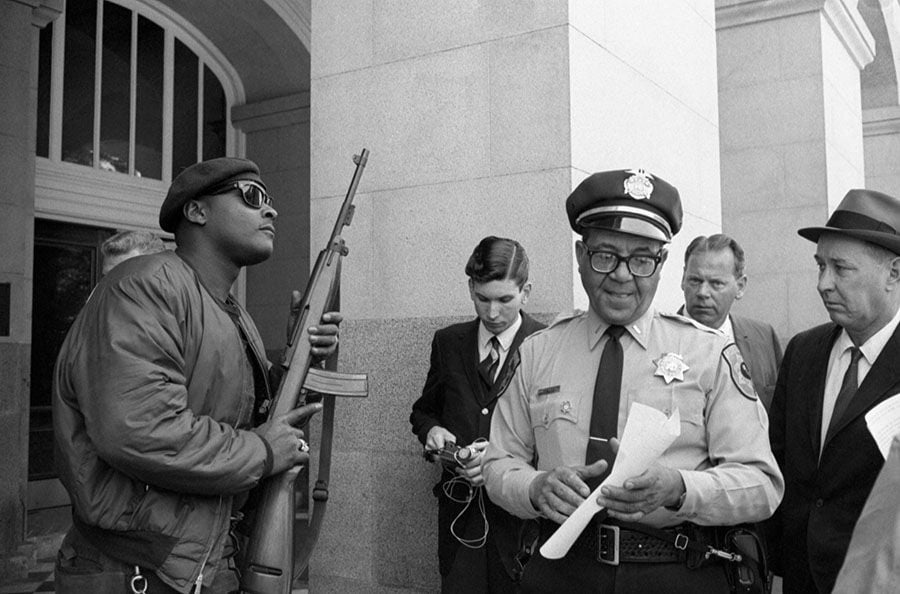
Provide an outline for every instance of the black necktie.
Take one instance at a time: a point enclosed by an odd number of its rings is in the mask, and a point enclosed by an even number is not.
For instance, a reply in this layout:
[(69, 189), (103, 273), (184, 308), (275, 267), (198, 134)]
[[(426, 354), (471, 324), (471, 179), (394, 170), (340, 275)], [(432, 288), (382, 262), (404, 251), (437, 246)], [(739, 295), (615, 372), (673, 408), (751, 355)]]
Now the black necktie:
[(861, 356), (861, 351), (856, 347), (850, 347), (851, 359), (850, 364), (844, 376), (841, 387), (837, 396), (830, 422), (826, 435), (825, 443), (831, 438), (834, 430), (846, 411), (850, 402), (858, 389), (858, 369)]
[(608, 338), (602, 353), (595, 383), (589, 437), (585, 460), (587, 465), (604, 458), (610, 465), (602, 476), (587, 481), (592, 490), (605, 478), (611, 468), (615, 457), (609, 444), (609, 439), (617, 436), (618, 415), (623, 365), (623, 350), (619, 339), (626, 329), (621, 326), (611, 326), (605, 331)]
[(488, 388), (492, 387), (499, 364), (500, 357), (499, 352), (500, 345), (499, 340), (496, 335), (491, 337), (490, 342), (490, 350), (488, 354), (478, 365), (478, 370), (481, 377), (485, 384)]

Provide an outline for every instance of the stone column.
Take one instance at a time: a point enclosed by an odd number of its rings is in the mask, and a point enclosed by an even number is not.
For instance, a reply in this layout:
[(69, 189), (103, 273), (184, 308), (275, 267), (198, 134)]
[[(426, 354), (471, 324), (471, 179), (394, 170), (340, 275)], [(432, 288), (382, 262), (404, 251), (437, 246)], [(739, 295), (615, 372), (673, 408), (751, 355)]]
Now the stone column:
[(0, 196), (0, 236), (4, 245), (0, 257), (0, 304), (0, 402), (0, 449), (4, 452), (0, 468), (0, 556), (15, 550), (24, 540), (27, 502), (28, 421), (29, 417), (34, 201), (35, 135), (37, 92), (38, 31), (62, 12), (62, 1), (42, 1), (21, 2), (5, 0), (0, 3), (0, 89), (4, 89), (4, 108), (0, 114), (0, 171), (4, 172), (4, 190)]
[(311, 101), (311, 190), (312, 250), (320, 250), (333, 224), (353, 171), (352, 155), (365, 147), (372, 151), (358, 191), (356, 215), (344, 236), (350, 251), (343, 265), (341, 370), (369, 372), (371, 392), (367, 401), (339, 401), (330, 507), (311, 567), (310, 589), (319, 592), (379, 592), (402, 588), (434, 591), (438, 586), (436, 501), (431, 491), (439, 472), (422, 458), (422, 448), (409, 428), (408, 415), (425, 382), (432, 335), (437, 328), (475, 316), (464, 273), (465, 262), (478, 240), (489, 234), (519, 239), (531, 257), (535, 289), (526, 311), (549, 315), (572, 305), (571, 243), (562, 203), (570, 189), (568, 37), (567, 3), (559, 0), (521, 6), (517, 3), (437, 3), (313, 2)]
[[(684, 250), (695, 235), (717, 233), (721, 227), (714, 15), (712, 3), (642, 2), (576, 2), (570, 16), (570, 110), (572, 187), (596, 170), (641, 167), (660, 176), (679, 189), (685, 213), (683, 230), (672, 241), (655, 302), (661, 310), (674, 311), (684, 302), (680, 287)], [(581, 308), (588, 307), (577, 277), (575, 294)]]
[(344, 236), (350, 251), (343, 268), (341, 370), (369, 372), (370, 394), (367, 401), (339, 401), (330, 506), (311, 566), (310, 589), (319, 592), (376, 592), (438, 589), (436, 503), (431, 491), (439, 473), (425, 462), (408, 422), (411, 405), (420, 394), (428, 370), (431, 339), (436, 328), (475, 317), (464, 274), (464, 264), (476, 243), (488, 234), (518, 238), (531, 256), (534, 290), (526, 311), (546, 320), (585, 301), (573, 264), (573, 238), (563, 209), (566, 196), (589, 172), (643, 166), (681, 188), (688, 214), (685, 231), (674, 248), (659, 295), (667, 305), (678, 305), (682, 236), (719, 229), (719, 186), (713, 3), (623, 2), (597, 1), (384, 3), (361, 0), (343, 3), (316, 1), (312, 4), (311, 99), (311, 195), (312, 251), (317, 251), (330, 230), (353, 170), (351, 156), (365, 146), (372, 152), (359, 189), (356, 217)]
[(853, 2), (845, 0), (716, 0), (716, 11), (721, 141), (723, 230), (736, 238), (746, 250), (750, 281), (746, 296), (737, 306), (737, 311), (773, 324), (784, 341), (797, 332), (828, 320), (815, 289), (814, 245), (795, 234), (798, 227), (822, 225), (848, 189), (865, 186), (860, 88), (860, 71), (874, 56), (874, 42)]
[(246, 269), (246, 282), (248, 287), (265, 287), (265, 290), (247, 290), (246, 305), (258, 327), (264, 342), (270, 349), (270, 360), (277, 361), (284, 343), (291, 290), (304, 290), (310, 269), (309, 207), (309, 142), (310, 98), (308, 93), (304, 92), (233, 107), (231, 112), (233, 124), (245, 133), (246, 157), (257, 163), (278, 211), (276, 247), (274, 255), (266, 262)]
[(900, 106), (867, 109), (863, 113), (865, 160), (865, 187), (884, 192), (890, 195), (900, 198), (900, 150)]

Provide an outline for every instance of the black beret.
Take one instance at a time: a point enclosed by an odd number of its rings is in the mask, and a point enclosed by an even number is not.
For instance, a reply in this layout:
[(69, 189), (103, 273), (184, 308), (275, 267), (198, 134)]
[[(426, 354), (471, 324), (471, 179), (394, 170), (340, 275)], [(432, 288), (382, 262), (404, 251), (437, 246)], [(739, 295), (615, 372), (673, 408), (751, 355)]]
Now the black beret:
[(900, 200), (880, 192), (863, 189), (852, 189), (846, 195), (823, 227), (800, 228), (797, 233), (810, 241), (817, 242), (822, 233), (829, 232), (851, 237), (880, 246), (900, 256)]
[(582, 234), (589, 228), (607, 229), (670, 243), (672, 237), (681, 229), (683, 213), (678, 190), (666, 181), (641, 169), (630, 169), (598, 172), (591, 175), (579, 184), (566, 200), (566, 209), (570, 224), (576, 232)]
[(183, 206), (190, 200), (207, 195), (210, 191), (224, 188), (228, 183), (241, 180), (249, 180), (254, 181), (265, 187), (260, 178), (258, 166), (252, 161), (239, 158), (223, 157), (197, 163), (183, 170), (174, 180), (161, 207), (159, 215), (159, 225), (164, 231), (174, 232), (181, 220)]

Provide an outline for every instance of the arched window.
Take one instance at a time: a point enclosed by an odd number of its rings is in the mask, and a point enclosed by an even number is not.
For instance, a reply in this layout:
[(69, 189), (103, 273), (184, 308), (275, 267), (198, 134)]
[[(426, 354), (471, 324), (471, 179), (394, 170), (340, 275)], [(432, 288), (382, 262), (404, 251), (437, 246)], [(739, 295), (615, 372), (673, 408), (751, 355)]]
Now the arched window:
[(243, 102), (243, 90), (237, 76), (215, 47), (199, 32), (160, 3), (131, 0), (68, 0), (63, 16), (40, 32), (37, 90), (37, 167), (35, 207), (37, 216), (117, 227), (156, 227), (155, 215), (169, 182), (182, 169), (198, 161), (214, 157), (238, 154), (243, 139), (230, 124), (230, 106)]

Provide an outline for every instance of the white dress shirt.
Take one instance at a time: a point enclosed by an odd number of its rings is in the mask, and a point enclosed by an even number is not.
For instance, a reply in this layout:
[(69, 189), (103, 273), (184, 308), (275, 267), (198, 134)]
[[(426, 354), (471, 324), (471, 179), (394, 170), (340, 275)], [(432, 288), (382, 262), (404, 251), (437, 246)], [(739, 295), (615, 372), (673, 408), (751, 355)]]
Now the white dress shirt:
[[(719, 328), (712, 328), (711, 326), (707, 326), (719, 332), (726, 337), (734, 340), (734, 333), (730, 313), (729, 313)], [(681, 309), (682, 315), (691, 319), (695, 319), (690, 314), (685, 303)], [(698, 323), (703, 323), (698, 321)]]
[[(514, 338), (522, 323), (522, 317), (520, 312), (515, 322), (508, 328), (499, 334), (496, 335), (500, 343), (499, 354), (499, 361), (497, 367), (498, 372), (501, 369), (507, 357)], [(488, 356), (491, 350), (491, 346), (490, 341), (495, 335), (486, 328), (483, 322), (479, 322), (478, 338), (479, 354), (479, 362)]]
[[(855, 346), (846, 331), (842, 329), (830, 352), (823, 401), (820, 446), (824, 446), (824, 441), (830, 424), (838, 394), (851, 359), (850, 348)], [(858, 374), (858, 385), (862, 384), (867, 374), (900, 323), (900, 308), (891, 321), (883, 327), (859, 347), (862, 354), (859, 361)]]

